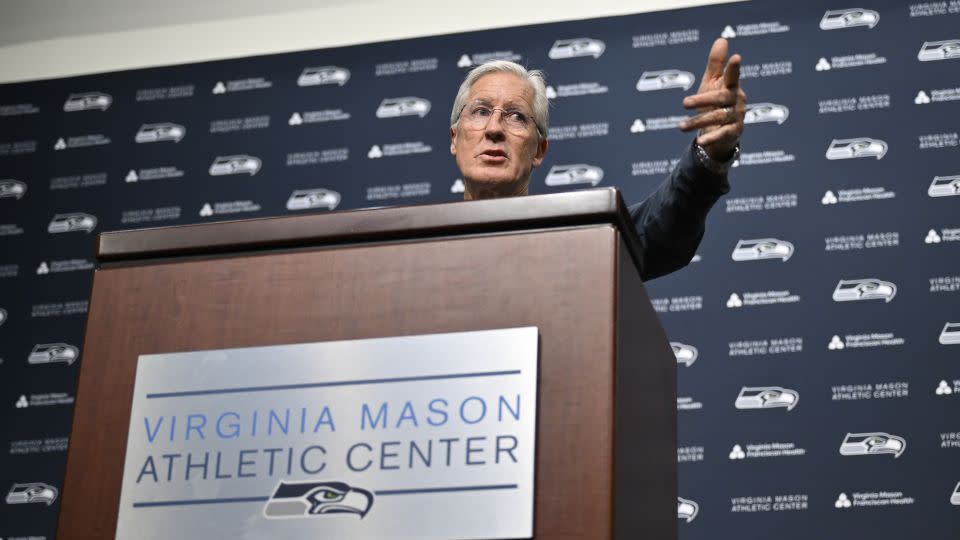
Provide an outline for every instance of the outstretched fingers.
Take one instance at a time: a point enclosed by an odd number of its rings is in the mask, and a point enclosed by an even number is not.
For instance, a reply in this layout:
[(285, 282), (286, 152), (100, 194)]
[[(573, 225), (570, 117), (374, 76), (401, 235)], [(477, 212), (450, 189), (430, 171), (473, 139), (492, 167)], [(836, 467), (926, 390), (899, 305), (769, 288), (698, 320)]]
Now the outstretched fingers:
[(683, 106), (688, 109), (692, 109), (704, 107), (722, 107), (733, 106), (737, 101), (738, 94), (736, 90), (732, 90), (727, 88), (722, 89), (702, 92), (691, 96), (687, 96), (683, 101)]
[(724, 87), (735, 90), (739, 87), (739, 83), (741, 62), (741, 56), (738, 54), (734, 54), (730, 59), (724, 72)]
[(708, 127), (719, 126), (731, 122), (734, 114), (730, 109), (724, 108), (719, 108), (694, 116), (683, 121), (678, 125), (682, 132), (688, 132), (696, 129), (700, 129)]
[(742, 59), (739, 54), (734, 54), (728, 59), (729, 45), (726, 39), (718, 38), (713, 44), (709, 53), (706, 67), (697, 93), (683, 98), (683, 107), (700, 113), (679, 123), (678, 127), (685, 132), (699, 130), (696, 142), (707, 151), (709, 155), (728, 155), (730, 150), (735, 147), (743, 130), (746, 107), (746, 95), (740, 87), (740, 79)]
[(728, 51), (728, 43), (726, 39), (722, 38), (718, 38), (713, 44), (708, 56), (708, 60), (701, 83), (701, 86), (711, 80), (718, 79), (723, 75)]

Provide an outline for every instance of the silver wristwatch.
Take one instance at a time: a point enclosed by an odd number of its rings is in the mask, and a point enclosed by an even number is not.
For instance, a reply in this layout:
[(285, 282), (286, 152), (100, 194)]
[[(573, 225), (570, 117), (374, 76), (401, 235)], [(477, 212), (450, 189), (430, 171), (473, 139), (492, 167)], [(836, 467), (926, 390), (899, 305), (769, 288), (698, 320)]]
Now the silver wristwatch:
[(695, 152), (700, 163), (711, 172), (715, 174), (725, 174), (729, 169), (740, 157), (740, 149), (738, 143), (729, 159), (723, 162), (715, 160), (709, 156), (703, 147), (695, 143)]

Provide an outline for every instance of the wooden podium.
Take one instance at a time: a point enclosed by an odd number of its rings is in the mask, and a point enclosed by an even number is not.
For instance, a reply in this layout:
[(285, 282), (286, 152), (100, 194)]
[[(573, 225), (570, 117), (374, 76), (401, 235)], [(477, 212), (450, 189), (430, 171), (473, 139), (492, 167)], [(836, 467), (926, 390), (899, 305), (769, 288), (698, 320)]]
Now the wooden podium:
[(59, 539), (114, 538), (137, 358), (142, 354), (258, 346), (532, 326), (540, 330), (534, 538), (540, 539), (676, 539), (676, 360), (642, 285), (637, 265), (638, 240), (618, 191), (603, 189), (540, 196), (340, 212), (193, 225), (101, 234), (98, 249), (99, 268), (94, 278), (57, 535)]

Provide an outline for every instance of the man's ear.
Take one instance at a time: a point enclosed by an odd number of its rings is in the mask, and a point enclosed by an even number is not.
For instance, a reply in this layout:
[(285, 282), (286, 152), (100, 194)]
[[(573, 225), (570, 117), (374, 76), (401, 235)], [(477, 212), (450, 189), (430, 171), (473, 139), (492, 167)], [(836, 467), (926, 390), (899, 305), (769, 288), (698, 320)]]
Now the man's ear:
[(455, 127), (450, 127), (450, 135), (451, 139), (450, 150), (451, 155), (456, 156), (456, 142), (457, 132)]
[(540, 138), (537, 145), (536, 152), (533, 157), (532, 163), (534, 167), (538, 167), (542, 162), (548, 149), (549, 144), (546, 138)]

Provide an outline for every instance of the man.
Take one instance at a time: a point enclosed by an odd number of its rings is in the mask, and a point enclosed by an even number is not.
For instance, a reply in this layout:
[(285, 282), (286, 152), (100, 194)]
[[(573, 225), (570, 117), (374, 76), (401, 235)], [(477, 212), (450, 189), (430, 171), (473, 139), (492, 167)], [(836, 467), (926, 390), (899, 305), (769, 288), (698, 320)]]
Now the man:
[[(630, 214), (637, 228), (642, 246), (642, 276), (645, 281), (673, 271), (689, 264), (704, 233), (706, 214), (719, 197), (728, 191), (727, 170), (738, 154), (739, 140), (742, 135), (747, 96), (739, 86), (740, 56), (735, 54), (727, 61), (728, 43), (722, 37), (713, 44), (698, 92), (682, 100), (684, 107), (700, 113), (679, 124), (682, 131), (700, 130), (694, 142), (684, 151), (677, 166), (656, 192), (640, 203), (630, 207)], [(548, 149), (548, 103), (543, 75), (539, 70), (529, 71), (513, 62), (500, 61), (479, 65), (467, 75), (456, 96), (451, 117), (451, 151), (463, 176), (466, 200), (526, 195), (532, 170), (541, 164)]]

